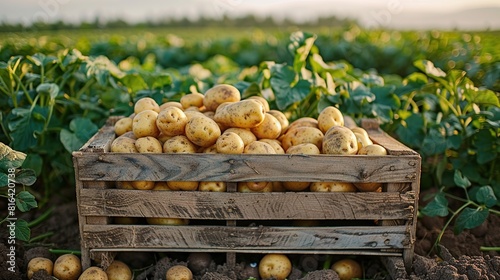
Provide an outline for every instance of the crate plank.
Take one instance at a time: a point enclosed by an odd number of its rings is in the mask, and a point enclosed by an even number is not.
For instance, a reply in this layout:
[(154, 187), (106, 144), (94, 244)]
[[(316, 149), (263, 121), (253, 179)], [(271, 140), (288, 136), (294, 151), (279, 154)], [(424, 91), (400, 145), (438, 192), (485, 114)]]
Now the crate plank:
[(362, 249), (366, 250), (383, 249), (401, 249), (405, 247), (406, 234), (404, 226), (384, 227), (309, 227), (305, 228), (291, 227), (242, 227), (220, 226), (164, 226), (142, 225), (85, 225), (83, 236), (85, 243), (92, 248), (104, 247), (109, 248), (187, 248), (210, 249), (231, 249), (235, 250), (242, 249), (259, 249), (264, 250), (268, 248), (279, 249), (314, 249), (319, 250), (346, 249)]
[(307, 192), (297, 193), (293, 192), (279, 193), (238, 193), (204, 192), (160, 191), (124, 190), (120, 189), (81, 189), (80, 194), (80, 201), (79, 206), (81, 215), (88, 216), (101, 215), (105, 216), (142, 217), (164, 217), (194, 219), (240, 220), (245, 219), (255, 220), (278, 219), (376, 219), (403, 219), (408, 220), (413, 218), (413, 208), (415, 196), (410, 192), (404, 194), (394, 193), (321, 193)]
[(75, 155), (78, 166), (78, 179), (84, 181), (131, 181), (138, 180), (161, 181), (224, 181), (228, 182), (249, 181), (303, 181), (307, 182), (320, 181), (366, 182), (411, 182), (415, 180), (420, 171), (417, 164), (419, 156), (362, 156), (358, 155), (348, 156), (318, 155), (258, 155), (196, 154), (129, 154), (107, 153), (82, 153)]

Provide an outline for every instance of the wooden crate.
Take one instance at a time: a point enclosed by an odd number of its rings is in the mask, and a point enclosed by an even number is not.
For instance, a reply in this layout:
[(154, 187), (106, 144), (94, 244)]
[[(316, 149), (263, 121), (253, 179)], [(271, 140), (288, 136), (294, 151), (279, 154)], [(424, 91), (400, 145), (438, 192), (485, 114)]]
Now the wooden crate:
[[(228, 265), (234, 265), (237, 253), (333, 254), (381, 256), (391, 260), (400, 260), (409, 270), (413, 257), (421, 164), (420, 155), (384, 133), (375, 122), (367, 120), (362, 123), (373, 142), (384, 146), (388, 151), (388, 156), (285, 155), (167, 154), (140, 154), (110, 153), (110, 145), (115, 137), (113, 125), (117, 118), (110, 118), (104, 127), (78, 151), (73, 153), (82, 250), (82, 263), (85, 268), (91, 265), (91, 259), (110, 260), (113, 252), (126, 251), (183, 252), (225, 252)], [(383, 182), (384, 186), (383, 192), (329, 193), (301, 192), (238, 193), (236, 187), (239, 181), (304, 181)], [(228, 192), (170, 191), (127, 190), (114, 188), (115, 181), (132, 181), (136, 180), (159, 181), (224, 181), (228, 183)], [(196, 220), (205, 223), (180, 226), (146, 225), (128, 225), (112, 224), (112, 217), (169, 217)], [(285, 223), (294, 220), (327, 220), (331, 226), (298, 227)], [(256, 225), (248, 225), (248, 221), (256, 221)]]

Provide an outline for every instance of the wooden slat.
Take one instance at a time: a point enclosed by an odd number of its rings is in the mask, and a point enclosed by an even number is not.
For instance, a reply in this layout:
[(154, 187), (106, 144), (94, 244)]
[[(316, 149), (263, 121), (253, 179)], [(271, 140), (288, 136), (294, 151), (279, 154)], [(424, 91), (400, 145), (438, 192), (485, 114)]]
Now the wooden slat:
[(408, 147), (387, 134), (379, 128), (379, 124), (376, 120), (368, 119), (363, 119), (361, 125), (368, 133), (370, 139), (375, 143), (383, 146), (387, 150), (389, 155), (395, 155), (399, 156), (404, 155), (420, 155)]
[(82, 215), (89, 216), (95, 215), (141, 217), (165, 217), (208, 220), (206, 219), (235, 220), (248, 219), (252, 220), (281, 219), (312, 219), (316, 220), (325, 219), (403, 219), (407, 220), (413, 218), (413, 208), (415, 197), (411, 192), (405, 194), (393, 193), (320, 193), (308, 192), (296, 193), (292, 192), (280, 193), (233, 193), (211, 192), (150, 191), (112, 189), (100, 190), (96, 189), (81, 189), (80, 194), (80, 203), (79, 208)]
[(78, 179), (84, 181), (131, 181), (138, 180), (161, 181), (224, 181), (228, 182), (247, 181), (340, 181), (349, 182), (409, 182), (414, 181), (418, 173), (416, 161), (420, 160), (418, 156), (362, 156), (358, 155), (348, 156), (318, 155), (255, 155), (241, 154), (237, 155), (219, 154), (137, 154), (102, 153), (84, 153), (75, 155), (79, 169)]
[(113, 248), (180, 248), (249, 250), (256, 249), (264, 250), (269, 248), (274, 249), (314, 249), (318, 250), (345, 249), (364, 249), (368, 250), (379, 249), (404, 248), (406, 236), (404, 226), (386, 227), (312, 227), (308, 228), (286, 227), (240, 227), (218, 226), (166, 226), (122, 225), (85, 225), (83, 234), (85, 243), (92, 248), (100, 247)]

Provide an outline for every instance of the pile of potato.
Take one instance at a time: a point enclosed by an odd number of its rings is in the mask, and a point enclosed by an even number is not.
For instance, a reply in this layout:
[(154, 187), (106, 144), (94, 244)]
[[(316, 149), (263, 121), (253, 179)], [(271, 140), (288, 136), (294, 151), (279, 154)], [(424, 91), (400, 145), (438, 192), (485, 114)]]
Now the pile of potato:
[[(335, 106), (326, 107), (319, 115), (317, 119), (308, 117), (298, 119), (290, 123), (285, 114), (277, 110), (270, 110), (267, 100), (259, 96), (242, 99), (238, 89), (229, 84), (219, 84), (202, 93), (192, 93), (184, 95), (179, 102), (170, 101), (160, 105), (155, 100), (146, 97), (138, 100), (134, 105), (134, 113), (117, 121), (115, 125), (115, 132), (118, 137), (112, 143), (110, 152), (125, 153), (211, 153), (234, 154), (285, 154), (386, 155), (386, 150), (382, 146), (372, 143), (365, 130), (359, 127), (351, 128), (344, 126), (344, 116)], [(291, 191), (380, 191), (381, 183), (354, 184), (342, 182), (240, 182), (238, 188), (240, 192)], [(221, 182), (161, 182), (136, 181), (117, 183), (118, 188), (149, 190), (174, 190), (225, 191), (225, 184)]]

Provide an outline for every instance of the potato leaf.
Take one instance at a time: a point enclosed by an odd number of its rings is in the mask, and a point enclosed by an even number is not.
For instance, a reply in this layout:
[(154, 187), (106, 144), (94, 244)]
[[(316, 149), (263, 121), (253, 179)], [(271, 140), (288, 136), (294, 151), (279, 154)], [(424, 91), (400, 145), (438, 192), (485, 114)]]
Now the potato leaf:
[(25, 151), (35, 146), (38, 142), (37, 135), (43, 131), (44, 126), (48, 109), (44, 107), (36, 106), (32, 109), (24, 108), (14, 108), (7, 117), (8, 123), (8, 127), (11, 132), (12, 146), (15, 150)]
[(33, 195), (27, 191), (22, 191), (17, 194), (16, 199), (16, 205), (19, 210), (23, 212), (26, 212), (34, 208), (38, 207), (37, 201)]
[(465, 208), (458, 216), (455, 223), (454, 232), (455, 234), (459, 234), (465, 229), (471, 229), (476, 227), (482, 224), (487, 218), (489, 214), (489, 210), (480, 207), (475, 209), (471, 208)]
[(21, 167), (21, 166), (25, 160), (27, 155), (24, 153), (17, 151), (14, 150), (5, 144), (0, 142), (0, 171), (6, 172), (11, 168), (17, 168)]
[(281, 64), (275, 64), (271, 69), (271, 74), (270, 83), (276, 98), (276, 104), (279, 110), (285, 110), (289, 106), (296, 102), (303, 100), (309, 93), (311, 89), (311, 84), (309, 81), (300, 79), (301, 80), (296, 81), (296, 74), (292, 67)]
[(17, 219), (15, 223), (15, 234), (16, 238), (22, 241), (29, 241), (31, 233), (31, 231), (28, 225), (28, 222), (23, 219)]
[(92, 121), (86, 118), (75, 118), (70, 122), (69, 129), (62, 129), (60, 135), (60, 140), (66, 150), (70, 153), (79, 149), (97, 132), (98, 128)]
[(455, 168), (454, 175), (454, 182), (456, 185), (465, 189), (472, 185), (471, 184), (471, 183), (467, 177), (463, 176), (462, 172), (460, 170), (456, 169)]
[(422, 210), (422, 212), (424, 215), (432, 217), (437, 216), (444, 217), (448, 215), (449, 214), (448, 207), (448, 202), (444, 194), (443, 193), (439, 193), (435, 195), (434, 199), (427, 204)]

